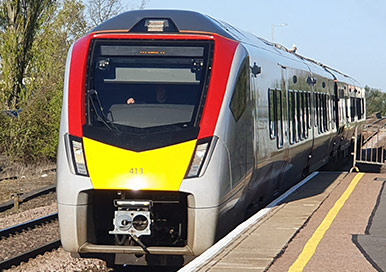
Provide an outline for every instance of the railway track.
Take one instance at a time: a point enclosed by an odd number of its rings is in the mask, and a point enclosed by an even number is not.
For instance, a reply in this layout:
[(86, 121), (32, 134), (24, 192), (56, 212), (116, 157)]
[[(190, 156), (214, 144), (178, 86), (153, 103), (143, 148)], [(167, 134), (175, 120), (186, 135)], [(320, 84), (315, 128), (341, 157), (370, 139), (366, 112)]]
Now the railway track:
[(54, 213), (31, 221), (8, 228), (0, 231), (0, 270), (9, 268), (20, 263), (20, 262), (25, 261), (38, 255), (59, 247), (60, 243), (58, 223), (58, 214)]
[(13, 199), (2, 204), (0, 204), (0, 212), (3, 212), (12, 208), (19, 205), (19, 204), (30, 200), (37, 197), (53, 192), (55, 192), (56, 188), (56, 185), (52, 185), (39, 189), (35, 190), (31, 192), (23, 194), (16, 194)]

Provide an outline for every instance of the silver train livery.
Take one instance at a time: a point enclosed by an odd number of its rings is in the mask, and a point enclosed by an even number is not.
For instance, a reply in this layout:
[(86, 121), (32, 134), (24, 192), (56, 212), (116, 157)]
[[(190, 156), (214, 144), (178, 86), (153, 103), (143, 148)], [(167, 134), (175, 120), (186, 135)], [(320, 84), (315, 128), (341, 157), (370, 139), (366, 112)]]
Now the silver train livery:
[(174, 10), (142, 10), (126, 12), (100, 25), (71, 46), (67, 60), (57, 164), (57, 189), (61, 240), (64, 249), (79, 257), (97, 257), (107, 260), (109, 264), (138, 263), (168, 263), (187, 255), (196, 256), (202, 253), (256, 208), (261, 207), (305, 176), (331, 161), (336, 161), (348, 155), (355, 129), (361, 132), (366, 114), (364, 89), (352, 78), (338, 71), (200, 13)]

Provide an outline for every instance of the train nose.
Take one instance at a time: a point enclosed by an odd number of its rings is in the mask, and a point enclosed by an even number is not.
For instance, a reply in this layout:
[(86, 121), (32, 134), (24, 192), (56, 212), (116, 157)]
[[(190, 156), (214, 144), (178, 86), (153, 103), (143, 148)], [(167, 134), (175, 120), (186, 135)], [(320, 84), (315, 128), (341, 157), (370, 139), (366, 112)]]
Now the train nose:
[(175, 145), (165, 147), (141, 152), (136, 152), (114, 146), (83, 137), (86, 161), (90, 177), (95, 189), (144, 190), (178, 191), (188, 169), (195, 148), (197, 140), (193, 140)]

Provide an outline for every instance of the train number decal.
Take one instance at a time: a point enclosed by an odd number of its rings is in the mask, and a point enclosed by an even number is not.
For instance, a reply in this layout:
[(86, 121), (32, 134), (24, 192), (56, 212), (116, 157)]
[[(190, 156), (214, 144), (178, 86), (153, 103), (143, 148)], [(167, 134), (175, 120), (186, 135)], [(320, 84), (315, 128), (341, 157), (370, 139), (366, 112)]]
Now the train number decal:
[(144, 169), (142, 168), (131, 168), (129, 172), (131, 174), (136, 175), (140, 175), (144, 174)]

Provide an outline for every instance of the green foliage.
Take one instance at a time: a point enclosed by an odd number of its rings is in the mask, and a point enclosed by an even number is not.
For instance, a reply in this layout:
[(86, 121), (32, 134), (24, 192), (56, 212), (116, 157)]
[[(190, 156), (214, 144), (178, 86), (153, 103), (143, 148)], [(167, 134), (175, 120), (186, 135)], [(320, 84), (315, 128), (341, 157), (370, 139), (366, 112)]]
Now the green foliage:
[[(0, 84), (0, 101), (2, 101), (2, 110), (19, 108), (23, 110), (16, 119), (0, 113), (0, 150), (11, 159), (28, 163), (44, 160), (54, 160), (56, 156), (64, 80), (64, 73), (67, 54), (69, 47), (76, 39), (85, 34), (86, 23), (83, 17), (84, 6), (77, 0), (66, 0), (59, 3), (52, 4), (39, 19), (39, 26), (30, 49), (30, 58), (23, 77), (22, 91), (19, 102), (11, 108), (7, 101), (9, 86), (6, 80)], [(12, 69), (7, 62), (2, 61), (3, 77), (8, 79), (7, 69)], [(5, 30), (4, 34), (9, 39), (10, 33)]]
[(386, 93), (381, 91), (381, 90), (373, 88), (371, 88), (368, 86), (365, 87), (366, 95), (367, 116), (369, 116), (375, 113), (379, 113), (383, 116), (386, 116)]
[(25, 76), (27, 68), (32, 57), (31, 50), (34, 41), (42, 22), (42, 19), (53, 4), (55, 0), (9, 0), (2, 2), (1, 10), (2, 18), (1, 22), (3, 30), (1, 34), (0, 53), (2, 61), (2, 68), (4, 84), (4, 90), (1, 97), (3, 104), (9, 108), (18, 108), (20, 103), (27, 98), (27, 94), (23, 84), (23, 80)]
[[(58, 138), (66, 59), (68, 50), (71, 44), (86, 33), (92, 23), (85, 20), (83, 0), (0, 0), (0, 152), (12, 160), (27, 163), (37, 163), (38, 161), (55, 160)], [(22, 110), (18, 117), (11, 117), (3, 112), (17, 109)], [(147, 0), (142, 0), (141, 9), (145, 6)], [(89, 3), (102, 1), (96, 0), (88, 0)], [(120, 3), (120, 1), (111, 0), (110, 3)]]

